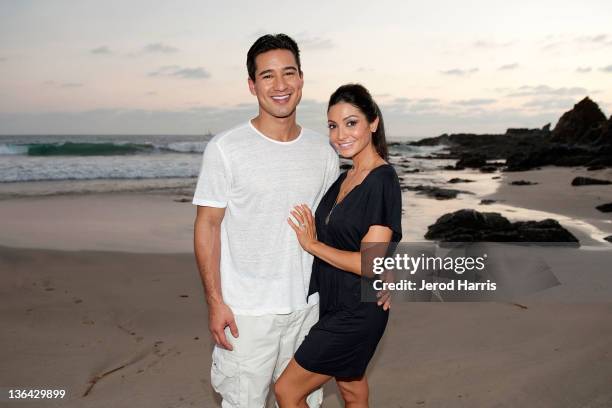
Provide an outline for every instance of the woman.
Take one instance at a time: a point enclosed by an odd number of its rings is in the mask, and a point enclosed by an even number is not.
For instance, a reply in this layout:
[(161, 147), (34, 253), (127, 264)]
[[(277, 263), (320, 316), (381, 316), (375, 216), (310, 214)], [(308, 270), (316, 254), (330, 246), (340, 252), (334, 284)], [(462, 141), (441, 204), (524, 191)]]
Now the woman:
[(315, 257), (310, 285), (309, 295), (318, 291), (320, 298), (320, 318), (310, 331), (275, 385), (277, 401), (282, 408), (307, 407), (305, 399), (308, 394), (332, 378), (336, 380), (346, 407), (368, 407), (368, 387), (365, 370), (386, 327), (389, 311), (374, 302), (361, 302), (361, 262), (360, 247), (363, 242), (398, 242), (401, 238), (401, 192), (398, 178), (392, 166), (387, 163), (387, 150), (382, 116), (378, 107), (367, 90), (357, 83), (340, 86), (331, 96), (328, 106), (328, 125), (331, 142), (341, 156), (352, 159), (353, 165), (351, 169), (341, 174), (322, 199), (314, 216), (306, 205), (297, 206), (291, 213), (298, 223), (289, 218), (288, 222), (295, 232), (301, 246)]

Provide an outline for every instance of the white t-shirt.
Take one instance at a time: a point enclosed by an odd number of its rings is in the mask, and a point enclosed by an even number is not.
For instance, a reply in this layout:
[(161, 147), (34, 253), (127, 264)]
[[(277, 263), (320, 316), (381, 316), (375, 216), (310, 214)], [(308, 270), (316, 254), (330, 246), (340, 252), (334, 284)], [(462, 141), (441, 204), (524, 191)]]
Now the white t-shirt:
[(195, 205), (226, 208), (220, 231), (221, 246), (220, 267), (222, 297), (235, 314), (253, 315), (289, 313), (318, 302), (318, 293), (307, 298), (313, 257), (301, 248), (294, 232), (286, 221), (295, 205), (305, 203), (314, 211), (324, 194), (339, 175), (339, 158), (326, 137), (304, 128), (296, 139), (288, 142), (279, 142), (262, 134), (249, 122), (217, 135), (207, 144), (193, 200)]

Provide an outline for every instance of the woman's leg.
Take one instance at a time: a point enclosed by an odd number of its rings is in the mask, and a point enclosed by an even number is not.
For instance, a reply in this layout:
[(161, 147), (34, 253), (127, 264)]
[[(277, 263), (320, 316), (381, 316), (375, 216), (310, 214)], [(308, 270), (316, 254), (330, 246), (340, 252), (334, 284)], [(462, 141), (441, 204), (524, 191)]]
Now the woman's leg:
[(342, 397), (345, 403), (345, 408), (368, 408), (369, 386), (365, 375), (360, 378), (352, 379), (335, 378)]
[(318, 388), (332, 378), (329, 376), (308, 371), (299, 365), (293, 357), (277, 381), (274, 386), (274, 390), (277, 402), (281, 408), (307, 408), (306, 399), (309, 393)]

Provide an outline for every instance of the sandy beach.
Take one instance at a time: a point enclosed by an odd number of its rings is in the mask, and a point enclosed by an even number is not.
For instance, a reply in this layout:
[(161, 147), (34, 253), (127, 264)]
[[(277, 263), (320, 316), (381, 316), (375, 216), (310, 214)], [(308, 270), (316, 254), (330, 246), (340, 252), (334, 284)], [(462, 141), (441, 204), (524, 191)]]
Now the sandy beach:
[[(179, 200), (187, 195), (164, 193), (125, 192), (101, 194), (70, 194), (0, 199), (0, 295), (3, 299), (0, 316), (6, 327), (0, 342), (3, 363), (0, 372), (0, 388), (6, 389), (66, 389), (67, 397), (61, 400), (2, 402), (2, 406), (37, 407), (217, 407), (220, 402), (210, 386), (209, 370), (212, 345), (207, 330), (207, 313), (192, 250), (194, 205)], [(611, 216), (593, 208), (611, 198), (612, 186), (570, 187), (574, 174), (611, 178), (610, 169), (596, 175), (581, 168), (548, 168), (527, 172), (503, 173), (497, 192), (476, 182), (459, 187), (477, 193), (457, 200), (439, 201), (404, 192), (404, 228), (407, 234), (456, 207), (501, 212), (505, 217), (540, 219), (534, 215), (551, 214), (585, 242), (577, 257), (557, 260), (553, 268), (562, 285), (518, 299), (517, 303), (394, 303), (389, 326), (369, 370), (372, 407), (609, 407), (612, 403), (612, 301), (612, 276), (602, 269), (580, 276), (581, 263), (610, 260), (612, 246), (599, 236), (612, 234)], [(334, 384), (325, 387), (324, 407), (342, 406)], [(536, 186), (511, 186), (506, 183), (518, 178), (537, 182)], [(476, 205), (484, 197), (500, 200), (490, 206)], [(443, 176), (461, 177), (456, 171)], [(491, 179), (491, 174), (471, 176)]]

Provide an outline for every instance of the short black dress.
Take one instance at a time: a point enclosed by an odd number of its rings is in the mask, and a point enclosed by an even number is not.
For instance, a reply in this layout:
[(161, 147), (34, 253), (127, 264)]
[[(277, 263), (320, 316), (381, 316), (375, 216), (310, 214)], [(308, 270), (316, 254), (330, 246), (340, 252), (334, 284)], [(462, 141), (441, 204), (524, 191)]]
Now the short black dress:
[[(308, 295), (319, 292), (320, 320), (313, 326), (296, 352), (295, 359), (304, 368), (312, 372), (343, 378), (356, 378), (365, 374), (366, 368), (386, 327), (389, 311), (385, 311), (375, 302), (361, 302), (362, 289), (360, 276), (337, 268), (315, 257)], [(352, 190), (333, 209), (341, 184), (348, 174), (343, 172), (326, 193), (315, 212), (315, 220), (318, 240), (337, 249), (360, 252), (361, 241), (372, 225), (388, 226), (393, 232), (391, 242), (399, 242), (402, 236), (401, 223), (401, 191), (398, 177), (393, 167), (387, 163), (371, 170), (364, 180)], [(324, 222), (329, 215), (328, 224)]]

